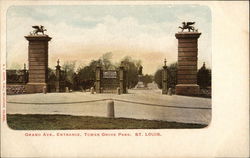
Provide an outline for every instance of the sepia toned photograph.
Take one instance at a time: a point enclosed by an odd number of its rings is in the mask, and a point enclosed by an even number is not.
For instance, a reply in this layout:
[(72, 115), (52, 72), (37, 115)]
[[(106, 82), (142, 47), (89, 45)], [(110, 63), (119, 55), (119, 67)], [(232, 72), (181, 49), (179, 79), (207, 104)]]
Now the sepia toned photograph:
[(203, 5), (169, 5), (76, 5), (54, 6), (50, 5), (40, 6), (36, 5), (28, 6), (12, 6), (8, 8), (6, 25), (7, 33), (6, 71), (7, 81), (6, 91), (7, 95), (7, 123), (10, 128), (16, 130), (44, 130), (85, 129), (135, 129), (204, 128), (208, 126), (212, 118), (211, 85), (212, 66), (211, 61), (211, 25), (212, 21), (210, 8)]

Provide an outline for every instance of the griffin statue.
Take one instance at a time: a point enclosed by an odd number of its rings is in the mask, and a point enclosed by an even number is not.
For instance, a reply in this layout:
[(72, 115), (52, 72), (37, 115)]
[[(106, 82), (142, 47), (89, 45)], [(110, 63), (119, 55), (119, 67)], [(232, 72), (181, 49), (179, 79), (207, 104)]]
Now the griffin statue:
[(182, 33), (185, 29), (189, 29), (188, 30), (189, 33), (191, 29), (194, 33), (194, 31), (198, 32), (197, 28), (196, 31), (194, 27), (195, 26), (190, 26), (195, 24), (195, 22), (194, 22), (182, 22), (182, 27), (180, 26), (178, 27), (182, 29)]
[(31, 27), (35, 29), (33, 32), (30, 32), (30, 35), (38, 35), (39, 31), (40, 32), (44, 35), (44, 31), (48, 31), (44, 28), (45, 27), (41, 25), (39, 26), (40, 25), (36, 25)]

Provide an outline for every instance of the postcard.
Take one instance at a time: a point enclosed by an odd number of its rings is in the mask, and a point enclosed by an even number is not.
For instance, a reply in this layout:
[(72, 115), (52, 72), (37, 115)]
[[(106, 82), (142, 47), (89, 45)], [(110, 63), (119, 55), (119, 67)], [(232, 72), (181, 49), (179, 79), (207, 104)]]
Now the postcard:
[(1, 74), (1, 156), (6, 157), (185, 157), (249, 156), (249, 108), (248, 103), (249, 79), (249, 48), (247, 44), (249, 40), (249, 29), (247, 25), (249, 21), (249, 9), (246, 2), (235, 2), (155, 1), (49, 1), (1, 1)]

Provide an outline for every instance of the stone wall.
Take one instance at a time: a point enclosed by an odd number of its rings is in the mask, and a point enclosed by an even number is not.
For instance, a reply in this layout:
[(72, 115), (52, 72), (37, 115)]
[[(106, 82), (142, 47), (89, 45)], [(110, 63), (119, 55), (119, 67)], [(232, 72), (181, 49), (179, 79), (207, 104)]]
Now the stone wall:
[(19, 94), (23, 94), (27, 93), (26, 86), (25, 84), (21, 85), (23, 84), (7, 84), (6, 91), (7, 95)]

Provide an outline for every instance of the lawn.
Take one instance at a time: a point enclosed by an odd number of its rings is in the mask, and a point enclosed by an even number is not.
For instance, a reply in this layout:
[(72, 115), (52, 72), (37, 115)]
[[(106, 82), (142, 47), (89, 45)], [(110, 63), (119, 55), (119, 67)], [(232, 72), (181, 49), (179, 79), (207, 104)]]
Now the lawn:
[(200, 124), (182, 123), (162, 121), (150, 120), (145, 120), (125, 118), (109, 118), (101, 117), (83, 116), (61, 115), (53, 115), (31, 114), (24, 115), (20, 114), (7, 114), (7, 121), (10, 128), (17, 130), (50, 130), (83, 129), (156, 129), (173, 128), (171, 129), (178, 128), (203, 128), (208, 125)]

